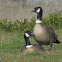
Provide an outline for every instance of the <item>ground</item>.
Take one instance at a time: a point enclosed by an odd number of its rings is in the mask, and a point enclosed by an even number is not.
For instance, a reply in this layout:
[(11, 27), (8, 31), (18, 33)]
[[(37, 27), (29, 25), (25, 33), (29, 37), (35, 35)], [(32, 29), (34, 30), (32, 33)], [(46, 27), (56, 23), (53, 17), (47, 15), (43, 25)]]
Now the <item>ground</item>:
[[(43, 46), (46, 51), (45, 53), (39, 52), (35, 52), (31, 53), (21, 54), (20, 49), (21, 51), (22, 46), (26, 45), (25, 44), (25, 42), (23, 36), (24, 33), (12, 32), (3, 32), (5, 31), (1, 32), (0, 33), (0, 62), (62, 62), (62, 34), (62, 29), (57, 29), (59, 30), (55, 30), (56, 33), (58, 37), (58, 39), (61, 43), (61, 44), (57, 45), (59, 44), (53, 44), (53, 50), (51, 51), (49, 51), (49, 47), (51, 46)], [(36, 43), (36, 42), (32, 36), (30, 39), (31, 43)]]

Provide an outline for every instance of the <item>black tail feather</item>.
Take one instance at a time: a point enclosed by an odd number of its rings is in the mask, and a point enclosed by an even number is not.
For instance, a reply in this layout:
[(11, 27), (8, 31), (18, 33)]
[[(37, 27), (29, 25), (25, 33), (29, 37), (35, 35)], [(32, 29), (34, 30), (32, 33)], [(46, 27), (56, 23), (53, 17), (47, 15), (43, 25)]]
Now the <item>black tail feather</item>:
[(57, 43), (57, 44), (61, 43), (61, 42), (57, 40), (53, 43)]

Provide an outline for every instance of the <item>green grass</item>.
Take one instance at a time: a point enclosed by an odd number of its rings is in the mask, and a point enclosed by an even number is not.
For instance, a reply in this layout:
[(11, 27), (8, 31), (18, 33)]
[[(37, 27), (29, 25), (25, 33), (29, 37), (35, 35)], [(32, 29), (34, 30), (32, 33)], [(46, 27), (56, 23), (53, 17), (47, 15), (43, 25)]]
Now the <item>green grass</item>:
[[(22, 55), (20, 51), (23, 45), (24, 47), (25, 43), (23, 36), (24, 33), (20, 32), (22, 33), (14, 32), (0, 32), (0, 62), (62, 62), (62, 43), (58, 45), (59, 44), (53, 44), (53, 50), (52, 51), (48, 51), (49, 47), (50, 46), (43, 46), (46, 51), (45, 53), (39, 52), (27, 53), (23, 54)], [(62, 29), (58, 29), (60, 30), (55, 30), (57, 35), (60, 42), (62, 42)], [(31, 42), (32, 43), (36, 43), (36, 42), (33, 38), (33, 37), (30, 38)]]

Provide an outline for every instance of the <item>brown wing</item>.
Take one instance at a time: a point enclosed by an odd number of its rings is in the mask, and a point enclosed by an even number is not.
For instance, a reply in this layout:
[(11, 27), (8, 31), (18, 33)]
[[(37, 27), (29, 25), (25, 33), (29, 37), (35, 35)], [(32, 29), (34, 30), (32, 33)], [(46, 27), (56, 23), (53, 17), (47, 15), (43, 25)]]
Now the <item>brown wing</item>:
[(48, 26), (44, 26), (47, 32), (48, 34), (49, 32), (49, 35), (55, 39), (57, 39), (57, 35), (55, 33), (53, 29)]

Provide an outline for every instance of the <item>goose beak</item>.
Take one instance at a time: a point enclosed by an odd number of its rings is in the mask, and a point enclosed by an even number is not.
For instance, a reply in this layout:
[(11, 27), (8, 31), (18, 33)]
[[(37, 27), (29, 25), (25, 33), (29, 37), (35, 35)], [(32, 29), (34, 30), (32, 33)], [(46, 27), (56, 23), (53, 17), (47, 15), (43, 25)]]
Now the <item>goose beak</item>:
[(30, 11), (33, 12), (35, 12), (35, 10)]
[(35, 36), (33, 33), (33, 31), (30, 36)]
[(36, 12), (32, 10), (31, 12)]

